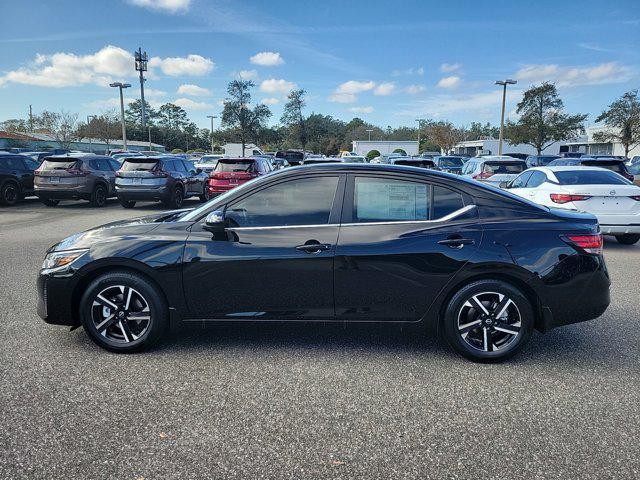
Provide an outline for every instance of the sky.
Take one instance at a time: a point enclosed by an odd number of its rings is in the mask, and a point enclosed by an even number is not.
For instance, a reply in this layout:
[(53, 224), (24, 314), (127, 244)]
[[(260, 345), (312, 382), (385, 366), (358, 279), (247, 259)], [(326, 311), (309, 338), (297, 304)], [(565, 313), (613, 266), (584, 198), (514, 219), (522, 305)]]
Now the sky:
[(142, 46), (150, 58), (145, 93), (153, 107), (170, 101), (183, 107), (200, 128), (211, 125), (207, 115), (220, 115), (228, 83), (235, 78), (251, 79), (255, 84), (252, 101), (266, 103), (274, 114), (270, 123), (277, 123), (290, 89), (301, 88), (307, 92), (307, 112), (327, 114), (347, 121), (356, 116), (380, 126), (414, 126), (418, 118), (448, 120), (462, 126), (474, 121), (499, 123), (501, 91), (494, 81), (507, 78), (518, 80), (507, 94), (507, 116), (514, 119), (516, 105), (526, 87), (546, 81), (555, 81), (568, 113), (589, 113), (587, 124), (592, 124), (601, 110), (626, 91), (640, 88), (640, 9), (637, 1), (473, 1), (303, 0), (235, 1), (213, 0), (26, 0), (2, 2), (0, 18), (0, 120), (27, 117), (30, 104), (35, 113), (46, 110), (77, 112), (81, 118), (119, 107), (118, 89), (108, 88), (111, 81), (125, 81), (133, 85), (124, 92), (128, 101), (140, 97), (139, 84), (133, 63), (133, 51)]

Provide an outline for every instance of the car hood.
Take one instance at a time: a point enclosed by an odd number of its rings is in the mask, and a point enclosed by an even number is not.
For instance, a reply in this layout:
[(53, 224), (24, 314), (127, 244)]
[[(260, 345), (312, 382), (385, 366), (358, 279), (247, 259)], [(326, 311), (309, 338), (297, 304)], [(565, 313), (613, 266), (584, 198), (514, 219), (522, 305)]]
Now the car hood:
[(114, 241), (125, 239), (131, 236), (137, 236), (145, 234), (157, 229), (160, 225), (168, 223), (175, 223), (178, 218), (183, 214), (193, 209), (182, 209), (180, 210), (166, 211), (151, 215), (108, 223), (70, 236), (64, 239), (50, 248), (47, 252), (87, 248), (99, 242)]

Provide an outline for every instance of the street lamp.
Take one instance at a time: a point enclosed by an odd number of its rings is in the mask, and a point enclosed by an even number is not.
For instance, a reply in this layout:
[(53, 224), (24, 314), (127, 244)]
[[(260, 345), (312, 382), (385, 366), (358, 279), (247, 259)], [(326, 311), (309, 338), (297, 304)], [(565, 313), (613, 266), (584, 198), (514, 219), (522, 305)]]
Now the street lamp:
[(421, 121), (424, 120), (419, 118), (414, 120), (418, 123), (418, 155), (420, 152), (420, 143)]
[(87, 118), (87, 135), (89, 140), (90, 148), (91, 153), (93, 153), (92, 141), (92, 137), (90, 135), (90, 131), (89, 126), (91, 122), (91, 120), (97, 118), (97, 115), (88, 115)]
[(496, 81), (494, 85), (499, 85), (503, 86), (502, 106), (501, 115), (501, 119), (499, 135), (499, 149), (498, 154), (502, 155), (503, 136), (504, 126), (505, 105), (506, 99), (506, 93), (507, 85), (512, 85), (517, 83), (517, 81), (510, 79), (506, 79), (503, 81)]
[(214, 127), (213, 123), (214, 119), (218, 118), (218, 116), (211, 115), (207, 115), (207, 118), (210, 118), (211, 122), (211, 129), (210, 133), (211, 143), (211, 153), (213, 153), (214, 147), (213, 129)]
[(371, 141), (371, 131), (372, 133), (373, 129), (366, 129), (366, 130), (368, 133), (368, 141)]
[(125, 122), (124, 106), (123, 89), (131, 87), (131, 85), (127, 83), (115, 82), (110, 84), (110, 87), (115, 87), (119, 88), (120, 99), (121, 113), (122, 132), (123, 144), (123, 150), (127, 151), (126, 127)]

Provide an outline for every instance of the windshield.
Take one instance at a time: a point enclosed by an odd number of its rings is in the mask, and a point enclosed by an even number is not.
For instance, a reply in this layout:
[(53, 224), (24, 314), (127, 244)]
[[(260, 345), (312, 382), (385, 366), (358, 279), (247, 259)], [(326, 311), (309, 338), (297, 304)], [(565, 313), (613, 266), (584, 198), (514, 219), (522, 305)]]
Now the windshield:
[(147, 161), (137, 160), (125, 160), (121, 166), (121, 170), (126, 171), (149, 171), (153, 169), (157, 165), (158, 161), (156, 160)]
[(455, 157), (441, 157), (438, 161), (440, 167), (462, 167), (463, 163), (462, 159)]
[(631, 183), (616, 173), (609, 171), (585, 170), (574, 170), (572, 171), (558, 171), (554, 172), (556, 177), (561, 185), (605, 185), (609, 184), (622, 185), (627, 185)]
[(483, 172), (487, 173), (498, 174), (516, 174), (520, 173), (526, 169), (526, 164), (523, 162), (510, 162), (506, 161), (494, 162), (489, 161), (484, 164), (483, 168)]
[(46, 159), (42, 164), (40, 170), (64, 170), (71, 169), (76, 163), (76, 159), (62, 159), (58, 160), (50, 159)]
[(226, 160), (220, 160), (214, 170), (216, 172), (249, 172), (255, 164), (255, 160), (236, 160), (232, 161)]

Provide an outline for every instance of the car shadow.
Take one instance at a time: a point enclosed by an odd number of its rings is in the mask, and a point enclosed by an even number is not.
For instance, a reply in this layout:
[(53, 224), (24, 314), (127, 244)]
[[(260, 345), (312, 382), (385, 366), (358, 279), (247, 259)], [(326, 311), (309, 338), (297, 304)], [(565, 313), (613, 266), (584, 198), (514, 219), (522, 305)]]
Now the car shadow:
[[(57, 206), (53, 207), (47, 207), (36, 197), (27, 197), (10, 208), (13, 210), (24, 208), (42, 207), (42, 209), (53, 210), (61, 209), (101, 211), (105, 208), (123, 208), (115, 197), (108, 199), (105, 207), (100, 208), (92, 207), (88, 201), (84, 200), (61, 200)], [(135, 207), (132, 211), (139, 209), (142, 211), (151, 210), (164, 211), (171, 210), (160, 202), (137, 202)], [(184, 200), (183, 208), (195, 208), (203, 203), (196, 197)]]

